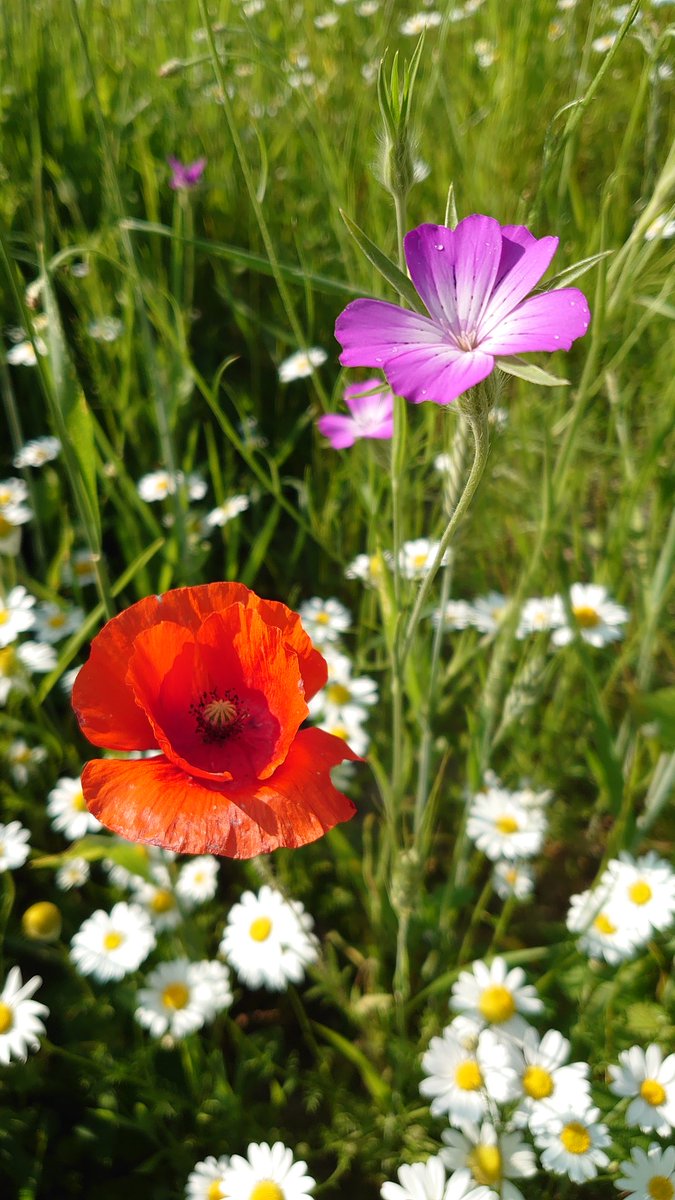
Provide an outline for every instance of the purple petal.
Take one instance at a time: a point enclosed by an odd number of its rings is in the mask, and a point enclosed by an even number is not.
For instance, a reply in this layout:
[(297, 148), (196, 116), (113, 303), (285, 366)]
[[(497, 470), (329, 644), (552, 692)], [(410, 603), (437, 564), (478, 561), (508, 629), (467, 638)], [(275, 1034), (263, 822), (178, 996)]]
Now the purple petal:
[(200, 179), (208, 162), (206, 158), (201, 158), (184, 168), (184, 176), (186, 181), (190, 184), (196, 184)]
[[(361, 436), (372, 436), (371, 429), (376, 430), (385, 422), (391, 422), (393, 418), (394, 399), (391, 390), (379, 379), (370, 379), (346, 388), (344, 394), (345, 402), (356, 420), (362, 432)], [(374, 436), (390, 436), (377, 433)], [(377, 387), (378, 391), (373, 391), (373, 387)], [(371, 391), (370, 395), (362, 394)]]
[(501, 228), (496, 220), (487, 216), (473, 215), (461, 221), (454, 231), (442, 226), (426, 224), (411, 231), (405, 238), (406, 258), (413, 283), (431, 314), (437, 321), (457, 335), (474, 330), (493, 289), (502, 250)]
[(334, 449), (350, 448), (354, 443), (357, 436), (356, 425), (351, 417), (337, 414), (327, 414), (318, 418), (317, 425), (319, 430), (330, 442)]
[(387, 358), (403, 349), (422, 344), (438, 343), (442, 333), (434, 322), (428, 318), (383, 301), (360, 299), (349, 304), (336, 321), (335, 336), (344, 349), (339, 361), (346, 366), (360, 366), (381, 367)]
[(531, 246), (537, 240), (531, 232), (524, 226), (508, 225), (501, 227), (502, 237), (502, 253), (495, 283), (495, 289), (504, 276), (518, 261), (522, 257), (523, 251)]
[(384, 365), (384, 370), (394, 392), (415, 403), (430, 401), (444, 406), (489, 375), (494, 367), (493, 357), (481, 351), (461, 351), (442, 343), (436, 345), (411, 348), (387, 360)]
[[(497, 285), (484, 312), (479, 329), (479, 344), (482, 345), (485, 338), (494, 331), (498, 330), (501, 322), (528, 294), (546, 271), (558, 247), (558, 239), (554, 237), (543, 237), (525, 246), (520, 255)], [(514, 251), (508, 251), (509, 257), (514, 257)]]
[(542, 350), (551, 351), (570, 348), (572, 342), (586, 333), (590, 322), (590, 312), (585, 296), (577, 288), (567, 288), (540, 294), (525, 301), (503, 319), (493, 333), (481, 340), (480, 349), (491, 355), (511, 354)]

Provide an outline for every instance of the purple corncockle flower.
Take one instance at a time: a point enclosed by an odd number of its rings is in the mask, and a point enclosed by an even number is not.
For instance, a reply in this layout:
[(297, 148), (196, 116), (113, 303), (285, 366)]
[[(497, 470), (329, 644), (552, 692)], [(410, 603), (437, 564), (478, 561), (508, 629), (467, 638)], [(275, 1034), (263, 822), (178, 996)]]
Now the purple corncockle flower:
[(328, 438), (334, 449), (344, 449), (352, 446), (356, 440), (363, 438), (391, 439), (393, 435), (393, 414), (394, 398), (392, 392), (384, 386), (380, 378), (371, 378), (345, 388), (344, 399), (352, 415), (328, 414), (321, 416), (316, 423), (321, 433)]
[(492, 373), (496, 357), (531, 351), (569, 349), (573, 341), (586, 333), (591, 317), (585, 296), (577, 288), (566, 288), (525, 298), (549, 266), (559, 243), (556, 237), (535, 238), (524, 226), (502, 226), (490, 216), (472, 215), (462, 219), (454, 230), (434, 224), (424, 224), (405, 235), (405, 254), (412, 282), (429, 312), (429, 317), (380, 300), (358, 299), (347, 306), (336, 322), (335, 334), (344, 349), (339, 361), (345, 366), (380, 367), (395, 393), (417, 404), (428, 400), (444, 406)]
[(172, 171), (172, 175), (168, 185), (174, 190), (188, 190), (195, 187), (200, 181), (207, 163), (207, 159), (203, 157), (190, 164), (184, 164), (176, 158), (169, 156), (167, 161)]

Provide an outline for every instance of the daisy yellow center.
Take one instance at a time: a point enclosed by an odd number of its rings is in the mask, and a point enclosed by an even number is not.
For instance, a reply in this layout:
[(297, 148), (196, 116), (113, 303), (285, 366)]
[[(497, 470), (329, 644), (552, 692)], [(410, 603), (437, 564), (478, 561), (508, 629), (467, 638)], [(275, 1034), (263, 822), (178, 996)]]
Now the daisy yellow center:
[(583, 628), (593, 628), (600, 624), (600, 617), (596, 610), (589, 606), (573, 606), (573, 614), (578, 625)]
[(647, 1191), (651, 1200), (672, 1200), (675, 1195), (675, 1188), (669, 1179), (664, 1176), (656, 1175), (651, 1178), (647, 1185)]
[(652, 1079), (645, 1079), (640, 1086), (640, 1094), (642, 1098), (647, 1103), (655, 1107), (663, 1104), (666, 1099), (666, 1092), (662, 1085), (656, 1080)]
[(617, 929), (609, 919), (605, 913), (600, 913), (593, 922), (593, 927), (600, 933), (604, 935), (610, 936), (616, 933)]
[(428, 556), (427, 553), (419, 553), (414, 556), (414, 560), (413, 560), (415, 568), (420, 568), (426, 565), (427, 560)]
[(31, 755), (30, 749), (26, 747), (16, 750), (14, 754), (14, 761), (17, 763), (27, 763), (30, 761)]
[(175, 1010), (181, 1010), (187, 1005), (189, 998), (189, 990), (187, 986), (180, 982), (176, 982), (170, 984), (165, 987), (162, 993), (162, 1001), (165, 1007)]
[(495, 824), (498, 831), (506, 835), (512, 834), (518, 831), (519, 827), (518, 822), (512, 816), (503, 816), (496, 820)]
[(480, 998), (478, 1006), (480, 1012), (487, 1022), (494, 1024), (501, 1024), (511, 1019), (516, 1011), (515, 1003), (509, 990), (501, 985), (492, 985), (484, 990)]
[(552, 1094), (553, 1090), (553, 1081), (549, 1072), (542, 1068), (535, 1065), (531, 1065), (526, 1070), (523, 1077), (523, 1087), (528, 1096), (536, 1100), (544, 1099)]
[(330, 731), (333, 735), (341, 739), (346, 741), (349, 735), (347, 728), (341, 725), (337, 725), (332, 727)]
[(8, 610), (5, 608), (0, 608), (0, 625), (3, 625), (9, 622), (9, 618), (10, 619)]
[(91, 571), (93, 565), (91, 561), (87, 560), (85, 561), (79, 561), (73, 564), (73, 568), (76, 576), (87, 576)]
[(81, 812), (86, 811), (86, 805), (82, 791), (81, 790), (75, 794), (72, 799), (72, 807), (74, 811)]
[(49, 626), (55, 629), (61, 628), (66, 623), (66, 619), (64, 615), (59, 613), (50, 617), (47, 622)]
[(329, 614), (323, 611), (321, 611), (315, 615), (315, 623), (322, 625), (328, 625), (330, 620)]
[(14, 1019), (12, 1008), (4, 1003), (0, 1002), (0, 1035), (7, 1033), (12, 1027)]
[(652, 890), (645, 880), (639, 880), (628, 888), (628, 894), (632, 903), (641, 906), (649, 902), (652, 898)]
[(585, 1126), (577, 1122), (571, 1122), (564, 1126), (560, 1134), (560, 1139), (565, 1149), (571, 1154), (582, 1155), (587, 1153), (591, 1146), (591, 1138)]
[(155, 893), (150, 901), (150, 909), (157, 914), (165, 913), (171, 910), (175, 905), (175, 901), (172, 893), (167, 889), (158, 889)]
[(0, 651), (0, 677), (11, 675), (14, 664), (14, 652), (12, 647), (7, 647)]
[(467, 1163), (476, 1182), (481, 1185), (490, 1186), (500, 1183), (502, 1178), (502, 1162), (500, 1150), (496, 1146), (484, 1145), (478, 1145), (468, 1157)]
[(250, 1195), (249, 1200), (284, 1200), (284, 1193), (278, 1184), (270, 1180), (265, 1180), (257, 1183)]
[(255, 919), (252, 923), (249, 930), (250, 937), (255, 941), (260, 942), (266, 941), (270, 935), (272, 930), (272, 922), (268, 916), (262, 916)]
[(474, 1060), (468, 1060), (458, 1065), (455, 1074), (455, 1083), (461, 1089), (467, 1091), (473, 1091), (477, 1090), (482, 1086), (483, 1082), (482, 1074), (478, 1065)]
[(498, 622), (501, 620), (504, 614), (505, 610), (503, 606), (493, 607), (491, 610), (491, 615), (494, 620)]
[(117, 931), (110, 931), (104, 936), (103, 943), (105, 950), (112, 951), (118, 948), (124, 942), (124, 935)]
[(518, 874), (516, 868), (509, 868), (505, 873), (505, 879), (508, 884), (513, 885), (517, 882)]
[(211, 1182), (206, 1194), (206, 1200), (225, 1200), (225, 1193), (221, 1190), (220, 1181), (215, 1181)]
[(328, 686), (326, 693), (329, 703), (339, 706), (343, 705), (349, 702), (351, 698), (351, 694), (348, 688), (342, 684), (335, 683)]

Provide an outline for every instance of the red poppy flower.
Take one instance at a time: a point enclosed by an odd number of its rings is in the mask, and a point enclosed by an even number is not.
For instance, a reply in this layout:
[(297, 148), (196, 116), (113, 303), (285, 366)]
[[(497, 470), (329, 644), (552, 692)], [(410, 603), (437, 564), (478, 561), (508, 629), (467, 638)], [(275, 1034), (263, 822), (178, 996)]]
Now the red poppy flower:
[(354, 804), (331, 785), (330, 769), (344, 759), (358, 759), (343, 740), (318, 729), (299, 729), (308, 714), (307, 701), (327, 682), (327, 666), (294, 613), (281, 603), (263, 600), (241, 584), (227, 582), (182, 588), (142, 600), (108, 622), (92, 643), (90, 657), (77, 676), (73, 692), (73, 706), (84, 735), (97, 746), (124, 751), (159, 749), (162, 755), (140, 760), (97, 759), (87, 763), (81, 779), (88, 808), (104, 825), (130, 840), (155, 844), (183, 853), (247, 858), (279, 848), (305, 845), (355, 814)]

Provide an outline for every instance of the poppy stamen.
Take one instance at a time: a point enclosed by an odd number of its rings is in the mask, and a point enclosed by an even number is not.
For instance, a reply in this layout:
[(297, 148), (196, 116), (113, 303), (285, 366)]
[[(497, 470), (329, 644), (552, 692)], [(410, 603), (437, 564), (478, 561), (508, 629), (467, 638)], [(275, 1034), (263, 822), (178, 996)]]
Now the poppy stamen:
[(249, 715), (240, 705), (238, 698), (234, 693), (228, 690), (222, 696), (214, 689), (202, 693), (197, 702), (190, 705), (189, 712), (196, 718), (196, 730), (204, 743), (221, 742), (240, 732)]

